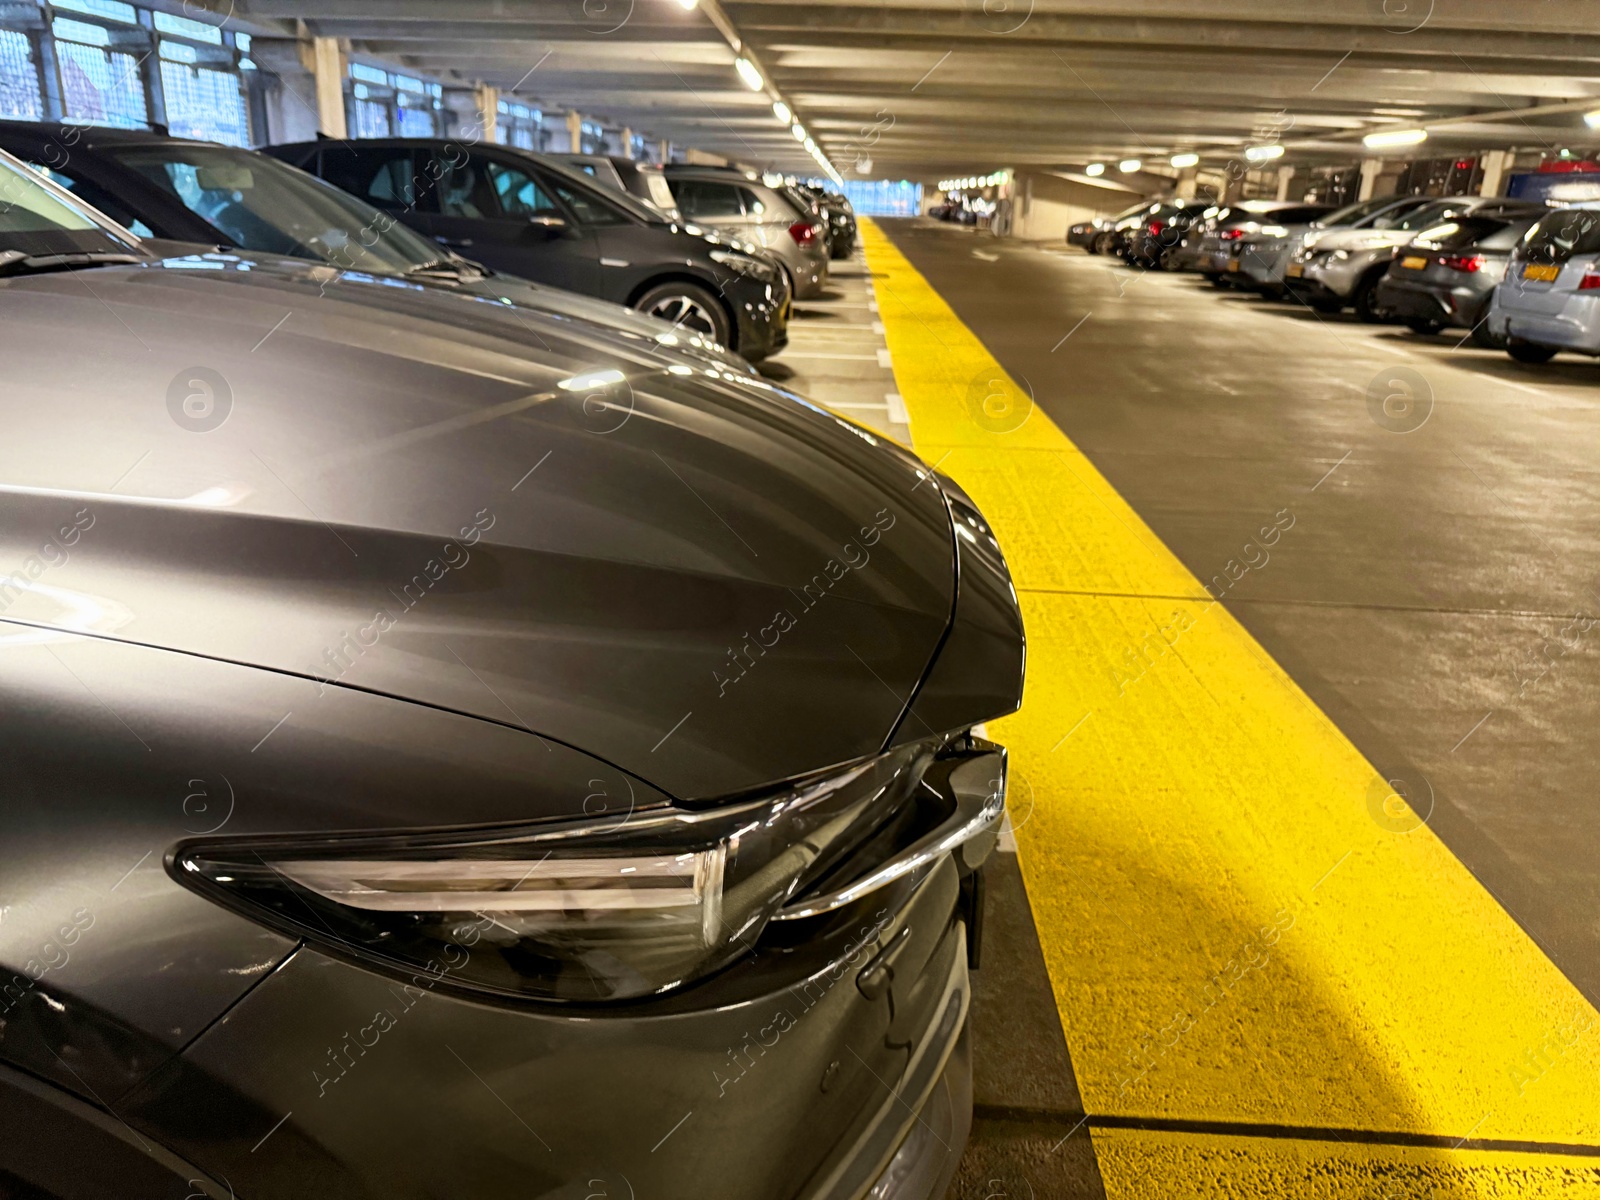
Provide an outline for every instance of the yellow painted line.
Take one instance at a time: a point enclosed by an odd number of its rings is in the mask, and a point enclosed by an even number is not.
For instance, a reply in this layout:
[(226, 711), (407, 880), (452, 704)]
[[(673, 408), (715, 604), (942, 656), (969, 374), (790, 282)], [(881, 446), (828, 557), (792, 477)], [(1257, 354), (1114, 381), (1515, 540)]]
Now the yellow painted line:
[(1466, 1150), (1457, 1151), (1325, 1142), (1106, 1130), (1093, 1133), (1096, 1157), (1105, 1177), (1107, 1200), (1185, 1200), (1197, 1196), (1241, 1197), (1282, 1194), (1300, 1200), (1517, 1200), (1591, 1200), (1600, 1190), (1600, 1161), (1511, 1152)]
[[(1462, 1138), (1600, 1145), (1600, 1016), (1428, 828), (1418, 824), (1351, 743), (1166, 547), (1040, 409), (1033, 408), (987, 350), (877, 227), (863, 221), (863, 237), (896, 374), (919, 454), (961, 482), (993, 521), (1017, 578), (1029, 637), (1029, 673), (1023, 710), (990, 728), (1011, 747), (1016, 782), (1010, 802), (1025, 880), (1086, 1110), (1092, 1114), (1408, 1132)], [(1298, 492), (1239, 531), (1238, 541), (1273, 545), (1296, 538)]]

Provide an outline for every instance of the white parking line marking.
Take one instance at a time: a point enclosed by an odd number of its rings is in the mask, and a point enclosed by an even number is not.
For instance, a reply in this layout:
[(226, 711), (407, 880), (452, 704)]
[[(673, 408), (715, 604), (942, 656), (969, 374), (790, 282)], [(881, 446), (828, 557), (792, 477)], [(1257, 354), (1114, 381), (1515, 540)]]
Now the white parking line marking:
[(877, 350), (877, 360), (880, 366), (886, 369), (892, 369), (892, 364), (890, 352), (887, 348)]

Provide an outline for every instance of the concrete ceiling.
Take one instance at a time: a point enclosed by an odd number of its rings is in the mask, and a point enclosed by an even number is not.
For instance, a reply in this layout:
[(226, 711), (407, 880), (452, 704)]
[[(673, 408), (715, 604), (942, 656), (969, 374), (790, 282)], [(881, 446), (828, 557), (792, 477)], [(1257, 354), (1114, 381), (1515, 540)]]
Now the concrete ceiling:
[(350, 39), (353, 49), (454, 81), (488, 83), (525, 97), (759, 165), (810, 171), (812, 163), (771, 112), (771, 95), (749, 91), (733, 70), (735, 37), (842, 172), (869, 158), (871, 177), (939, 178), (1009, 167), (1074, 168), (1087, 161), (1196, 151), (1217, 166), (1254, 141), (1282, 140), (1289, 163), (1361, 157), (1361, 134), (1385, 125), (1430, 127), (1430, 150), (1586, 147), (1600, 142), (1580, 114), (1600, 106), (1600, 26), (1592, 0), (1170, 0), (853, 0), (707, 0), (691, 11), (670, 0), (234, 0), (236, 15), (272, 26), (301, 20), (310, 33)]

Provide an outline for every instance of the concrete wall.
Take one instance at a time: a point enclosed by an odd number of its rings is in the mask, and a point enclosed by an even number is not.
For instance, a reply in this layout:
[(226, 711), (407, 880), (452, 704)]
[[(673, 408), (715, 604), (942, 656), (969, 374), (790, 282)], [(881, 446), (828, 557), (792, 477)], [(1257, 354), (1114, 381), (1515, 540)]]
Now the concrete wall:
[(1013, 236), (1034, 241), (1062, 241), (1070, 225), (1123, 210), (1140, 198), (1140, 193), (1113, 186), (1098, 186), (1082, 183), (1049, 173), (1019, 173), (1016, 177), (1014, 192), (1016, 200)]

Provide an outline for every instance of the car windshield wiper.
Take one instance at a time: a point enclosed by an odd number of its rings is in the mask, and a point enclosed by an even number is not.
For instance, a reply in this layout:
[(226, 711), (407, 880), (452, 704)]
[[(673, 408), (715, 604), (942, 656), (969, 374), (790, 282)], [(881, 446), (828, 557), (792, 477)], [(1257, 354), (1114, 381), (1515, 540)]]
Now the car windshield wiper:
[(408, 278), (418, 276), (432, 276), (452, 278), (458, 281), (476, 280), (488, 277), (490, 273), (485, 269), (465, 259), (457, 258), (442, 258), (410, 268), (403, 274)]
[(127, 253), (103, 251), (89, 251), (42, 255), (31, 255), (15, 250), (0, 251), (0, 276), (71, 270), (123, 264), (135, 264), (145, 261), (141, 256)]

